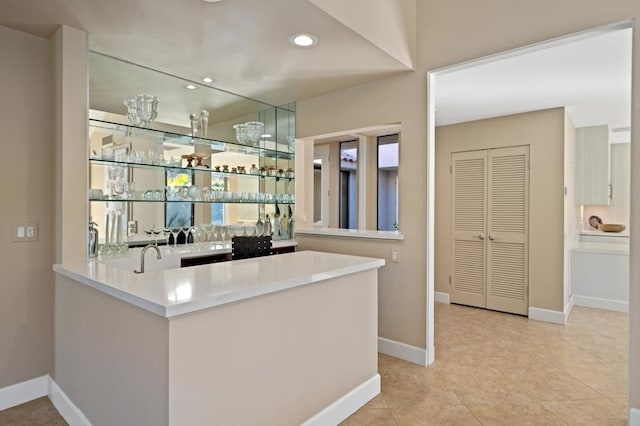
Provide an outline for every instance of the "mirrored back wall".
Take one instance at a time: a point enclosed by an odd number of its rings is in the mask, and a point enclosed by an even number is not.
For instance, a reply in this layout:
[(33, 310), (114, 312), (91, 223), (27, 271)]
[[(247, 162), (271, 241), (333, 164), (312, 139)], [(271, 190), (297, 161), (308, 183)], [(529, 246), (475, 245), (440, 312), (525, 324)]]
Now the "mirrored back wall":
[(150, 127), (155, 129), (189, 133), (191, 129), (190, 114), (209, 111), (207, 137), (227, 142), (236, 142), (236, 133), (232, 125), (253, 121), (264, 122), (264, 141), (288, 146), (295, 134), (295, 103), (276, 106), (216, 88), (203, 83), (186, 80), (163, 72), (94, 51), (89, 51), (89, 104), (93, 118), (111, 120), (120, 117), (119, 121), (126, 124), (127, 108), (123, 102), (140, 94), (152, 95), (158, 98), (157, 115)]

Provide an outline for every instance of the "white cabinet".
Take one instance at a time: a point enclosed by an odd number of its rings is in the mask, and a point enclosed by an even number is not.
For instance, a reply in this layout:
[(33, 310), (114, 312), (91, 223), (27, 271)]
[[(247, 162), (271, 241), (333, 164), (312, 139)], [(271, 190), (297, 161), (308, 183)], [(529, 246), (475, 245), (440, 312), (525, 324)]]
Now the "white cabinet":
[(624, 312), (628, 312), (629, 300), (628, 296), (629, 288), (629, 257), (627, 244), (603, 243), (580, 243), (572, 251), (572, 283), (574, 304), (578, 306), (585, 306)]
[(576, 128), (576, 203), (583, 205), (609, 205), (611, 196), (610, 173), (610, 150), (608, 125)]

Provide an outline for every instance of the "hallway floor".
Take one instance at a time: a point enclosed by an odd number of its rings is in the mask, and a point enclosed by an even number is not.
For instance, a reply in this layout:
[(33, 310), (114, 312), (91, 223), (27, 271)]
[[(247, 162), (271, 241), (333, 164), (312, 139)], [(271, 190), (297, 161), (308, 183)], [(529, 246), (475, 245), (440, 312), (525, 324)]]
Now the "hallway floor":
[[(342, 424), (347, 426), (444, 425), (627, 425), (627, 364), (628, 314), (578, 307), (574, 308), (566, 326), (528, 320), (523, 317), (455, 305), (435, 304), (436, 362), (431, 367), (422, 367), (379, 354), (379, 371), (382, 378), (382, 393)], [(0, 425), (66, 425), (50, 402), (46, 397), (0, 412)]]
[(574, 306), (566, 326), (530, 320), (524, 317), (461, 306), (435, 303), (435, 325), (436, 362), (430, 367), (422, 367), (379, 354), (379, 372), (382, 378), (382, 393), (345, 421), (343, 425), (469, 425), (627, 425), (627, 362), (628, 314)]

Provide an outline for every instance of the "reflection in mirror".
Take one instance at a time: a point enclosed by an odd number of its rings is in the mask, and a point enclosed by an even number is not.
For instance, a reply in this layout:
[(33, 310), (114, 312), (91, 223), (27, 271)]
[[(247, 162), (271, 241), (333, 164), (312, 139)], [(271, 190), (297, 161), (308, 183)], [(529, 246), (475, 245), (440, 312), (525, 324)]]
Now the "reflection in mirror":
[(358, 183), (357, 175), (358, 169), (358, 140), (341, 142), (340, 147), (340, 178), (339, 183), (340, 187), (339, 206), (339, 227), (349, 229), (358, 229), (358, 197), (357, 199)]
[(313, 165), (314, 172), (313, 176), (314, 180), (314, 223), (318, 223), (321, 222), (322, 216), (322, 199), (321, 195), (322, 173), (322, 158), (314, 158)]

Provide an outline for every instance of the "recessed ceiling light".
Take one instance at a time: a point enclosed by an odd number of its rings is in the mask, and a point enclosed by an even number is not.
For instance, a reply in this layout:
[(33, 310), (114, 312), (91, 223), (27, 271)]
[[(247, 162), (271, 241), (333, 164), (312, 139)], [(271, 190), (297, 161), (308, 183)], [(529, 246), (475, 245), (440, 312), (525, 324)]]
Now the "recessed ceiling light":
[(260, 136), (262, 137), (260, 138), (269, 138), (273, 136), (270, 134), (264, 134)]
[(290, 41), (293, 45), (301, 47), (310, 47), (315, 45), (319, 42), (315, 36), (308, 34), (299, 34), (291, 37)]
[(197, 87), (196, 86), (192, 84), (189, 84), (185, 86), (186, 89), (193, 90), (197, 89)]
[(208, 3), (215, 3), (220, 2), (223, 0), (202, 0)]
[(202, 78), (202, 81), (206, 83), (212, 83), (214, 81), (213, 78), (209, 77), (206, 77)]

